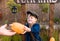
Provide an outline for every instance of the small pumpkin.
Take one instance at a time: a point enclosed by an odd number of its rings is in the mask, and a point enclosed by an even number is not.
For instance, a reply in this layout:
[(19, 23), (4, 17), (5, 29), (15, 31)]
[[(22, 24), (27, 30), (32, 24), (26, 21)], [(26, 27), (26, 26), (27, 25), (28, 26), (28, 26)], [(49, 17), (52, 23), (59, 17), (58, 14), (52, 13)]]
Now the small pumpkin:
[(20, 23), (15, 22), (11, 24), (11, 29), (17, 33), (19, 34), (23, 34), (24, 30), (24, 25)]
[(51, 36), (50, 41), (55, 41), (55, 39), (56, 38), (52, 37)]

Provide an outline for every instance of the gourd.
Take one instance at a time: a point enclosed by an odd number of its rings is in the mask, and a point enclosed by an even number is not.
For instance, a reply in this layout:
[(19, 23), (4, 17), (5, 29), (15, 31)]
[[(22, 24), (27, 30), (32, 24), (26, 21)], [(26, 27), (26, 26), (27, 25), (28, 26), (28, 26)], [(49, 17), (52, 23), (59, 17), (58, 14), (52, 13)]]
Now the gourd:
[(50, 41), (55, 41), (55, 39), (56, 38), (52, 37), (51, 36)]
[(20, 23), (16, 22), (15, 22), (11, 24), (11, 29), (17, 33), (19, 34), (23, 34), (24, 30), (24, 25)]

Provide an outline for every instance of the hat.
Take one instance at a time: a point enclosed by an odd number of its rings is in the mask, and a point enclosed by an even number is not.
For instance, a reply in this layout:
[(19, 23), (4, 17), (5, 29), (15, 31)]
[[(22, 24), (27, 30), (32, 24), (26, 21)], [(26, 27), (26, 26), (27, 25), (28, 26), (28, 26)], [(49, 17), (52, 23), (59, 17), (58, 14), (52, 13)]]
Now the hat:
[(38, 19), (38, 16), (36, 12), (31, 11), (27, 11), (27, 16), (29, 13), (32, 17), (33, 16)]

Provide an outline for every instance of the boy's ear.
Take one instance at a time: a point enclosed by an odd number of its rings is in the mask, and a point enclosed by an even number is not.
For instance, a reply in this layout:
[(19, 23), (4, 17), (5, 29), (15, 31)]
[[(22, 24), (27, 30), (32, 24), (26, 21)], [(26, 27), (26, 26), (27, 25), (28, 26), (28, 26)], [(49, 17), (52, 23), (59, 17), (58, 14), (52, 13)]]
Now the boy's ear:
[(37, 18), (36, 21), (38, 20)]

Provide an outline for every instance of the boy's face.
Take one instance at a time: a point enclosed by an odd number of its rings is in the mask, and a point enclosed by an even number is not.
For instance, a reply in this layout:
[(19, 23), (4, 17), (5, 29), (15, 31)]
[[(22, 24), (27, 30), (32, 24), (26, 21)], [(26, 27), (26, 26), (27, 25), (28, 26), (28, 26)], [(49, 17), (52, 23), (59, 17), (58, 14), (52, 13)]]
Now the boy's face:
[(37, 19), (33, 16), (31, 16), (30, 13), (27, 17), (27, 21), (29, 24), (33, 24), (36, 23)]

